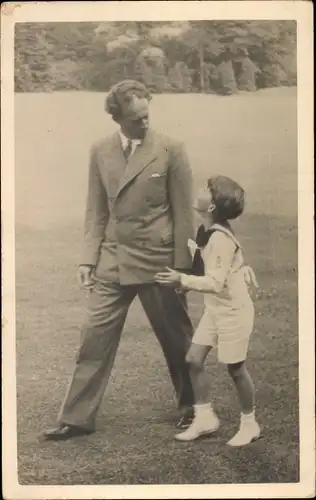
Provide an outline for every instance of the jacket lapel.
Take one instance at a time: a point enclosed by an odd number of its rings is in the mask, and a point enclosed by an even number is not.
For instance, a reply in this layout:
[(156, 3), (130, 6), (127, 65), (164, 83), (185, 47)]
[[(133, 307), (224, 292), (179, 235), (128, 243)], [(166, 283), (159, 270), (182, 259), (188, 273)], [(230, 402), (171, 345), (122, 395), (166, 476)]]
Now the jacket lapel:
[(100, 168), (106, 184), (107, 193), (109, 198), (115, 199), (117, 193), (120, 180), (124, 174), (126, 166), (126, 159), (125, 159), (121, 141), (119, 134), (116, 131), (101, 150), (100, 155)]
[(120, 180), (118, 189), (117, 194), (117, 198), (122, 191), (122, 190), (128, 186), (134, 178), (140, 174), (157, 156), (157, 151), (155, 147), (154, 132), (148, 131), (144, 140), (142, 144), (137, 147), (134, 153), (130, 158), (128, 163), (125, 168), (124, 172)]
[(125, 157), (120, 136), (118, 132), (116, 132), (113, 137), (113, 140), (111, 148), (106, 159), (106, 163), (113, 162), (113, 164), (108, 167), (117, 180), (118, 183), (124, 174), (126, 166), (126, 161)]

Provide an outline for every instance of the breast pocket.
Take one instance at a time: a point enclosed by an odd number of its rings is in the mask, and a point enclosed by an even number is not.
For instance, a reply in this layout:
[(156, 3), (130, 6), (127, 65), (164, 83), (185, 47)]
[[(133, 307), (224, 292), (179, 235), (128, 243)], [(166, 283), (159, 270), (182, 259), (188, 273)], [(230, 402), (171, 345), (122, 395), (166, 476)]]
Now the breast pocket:
[(156, 206), (161, 204), (165, 202), (167, 198), (167, 173), (152, 173), (148, 178), (146, 184), (146, 199), (150, 206)]

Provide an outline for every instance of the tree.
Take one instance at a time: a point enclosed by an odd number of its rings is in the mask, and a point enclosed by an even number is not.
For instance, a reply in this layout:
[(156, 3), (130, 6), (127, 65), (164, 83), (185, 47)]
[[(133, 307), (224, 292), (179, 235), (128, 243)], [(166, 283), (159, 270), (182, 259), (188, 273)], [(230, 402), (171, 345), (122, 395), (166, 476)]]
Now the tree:
[[(180, 87), (192, 92), (215, 92), (224, 93), (236, 91), (236, 87), (247, 90), (277, 85), (296, 85), (296, 23), (292, 21), (231, 21), (150, 22), (62, 23), (17, 23), (15, 29), (15, 88), (19, 91), (57, 90), (71, 88), (106, 91), (114, 83), (123, 78), (138, 77), (150, 84), (153, 91), (162, 92), (170, 87), (169, 75), (172, 81), (181, 81)], [(187, 70), (186, 83), (175, 75), (181, 66)], [(143, 63), (138, 59), (142, 53)]]
[(233, 65), (231, 59), (223, 59), (218, 66), (218, 70), (220, 86), (219, 87), (218, 92), (224, 95), (231, 95), (237, 92), (237, 85), (234, 72)]
[(169, 39), (181, 38), (182, 50), (188, 55), (187, 59), (189, 64), (194, 67), (199, 77), (199, 90), (204, 93), (206, 89), (205, 74), (204, 68), (206, 54), (212, 53), (216, 55), (220, 53), (221, 47), (216, 32), (213, 28), (212, 22), (208, 21), (190, 21), (192, 22), (178, 23), (177, 27), (178, 31), (169, 30), (165, 27), (165, 38)]
[(192, 83), (190, 71), (184, 62), (177, 62), (174, 67), (169, 70), (168, 79), (172, 90), (178, 92), (183, 92), (187, 93), (191, 91), (191, 85)]
[(165, 55), (163, 50), (156, 46), (149, 45), (139, 54), (138, 59), (143, 60), (144, 68), (146, 65), (146, 70), (151, 73), (151, 91), (163, 92), (166, 86)]
[(243, 49), (233, 60), (233, 66), (238, 89), (246, 91), (255, 91), (257, 87), (256, 88), (256, 83), (257, 75), (259, 71), (258, 67), (250, 60), (247, 49)]

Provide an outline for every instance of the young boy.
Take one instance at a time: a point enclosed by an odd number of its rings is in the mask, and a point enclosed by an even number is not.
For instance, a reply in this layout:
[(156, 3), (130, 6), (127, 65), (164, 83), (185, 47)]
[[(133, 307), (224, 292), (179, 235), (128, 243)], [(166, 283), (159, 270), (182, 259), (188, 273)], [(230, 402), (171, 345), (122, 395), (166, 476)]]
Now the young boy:
[[(209, 179), (194, 208), (204, 224), (199, 227), (194, 256), (194, 268), (200, 267), (200, 272), (194, 272), (201, 275), (186, 275), (170, 269), (156, 274), (156, 281), (161, 284), (204, 293), (205, 310), (194, 336), (186, 359), (190, 366), (190, 373), (195, 394), (194, 419), (189, 428), (175, 436), (176, 440), (185, 441), (195, 440), (199, 436), (215, 432), (219, 426), (219, 420), (212, 407), (209, 397), (209, 387), (204, 365), (207, 355), (214, 345), (218, 344), (218, 361), (227, 365), (228, 371), (235, 385), (241, 408), (241, 416), (240, 427), (236, 435), (227, 443), (231, 446), (243, 446), (258, 438), (261, 431), (255, 417), (255, 392), (253, 382), (245, 364), (250, 336), (252, 332), (254, 319), (254, 308), (245, 279), (245, 270), (241, 246), (236, 238), (228, 221), (241, 215), (244, 209), (244, 189), (233, 180), (223, 176), (217, 176)], [(253, 271), (248, 267), (248, 275), (257, 287)], [(189, 246), (194, 246), (194, 242), (189, 241)]]

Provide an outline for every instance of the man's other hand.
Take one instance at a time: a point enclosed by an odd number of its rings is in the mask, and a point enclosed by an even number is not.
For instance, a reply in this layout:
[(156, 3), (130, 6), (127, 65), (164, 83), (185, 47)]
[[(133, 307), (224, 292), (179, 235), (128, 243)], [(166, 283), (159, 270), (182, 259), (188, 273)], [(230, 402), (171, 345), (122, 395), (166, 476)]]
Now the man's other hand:
[(79, 266), (78, 274), (78, 278), (79, 286), (84, 289), (87, 290), (91, 290), (94, 286), (94, 282), (92, 278), (92, 274), (94, 267), (89, 265), (83, 265)]

